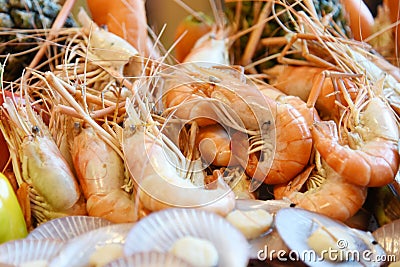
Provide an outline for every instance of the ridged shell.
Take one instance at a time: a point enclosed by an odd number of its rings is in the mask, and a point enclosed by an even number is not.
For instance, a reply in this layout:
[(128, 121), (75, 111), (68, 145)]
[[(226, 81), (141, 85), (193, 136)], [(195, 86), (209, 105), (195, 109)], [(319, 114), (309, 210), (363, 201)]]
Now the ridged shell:
[(18, 240), (10, 241), (1, 245), (0, 246), (0, 263), (10, 264), (15, 265), (19, 265), (30, 261), (43, 260), (50, 261), (50, 259), (57, 255), (64, 245), (65, 243), (55, 240), (36, 240), (20, 239)]
[(140, 252), (153, 251), (168, 252), (173, 244), (182, 237), (190, 236), (208, 240), (213, 243), (218, 252), (219, 260), (219, 266), (228, 266), (233, 267), (238, 266), (242, 267), (247, 265), (249, 254), (249, 244), (243, 235), (227, 221), (223, 218), (215, 214), (196, 209), (168, 209), (153, 213), (139, 221), (132, 229), (127, 237), (124, 250), (126, 255), (131, 255)]
[(398, 261), (399, 259), (400, 261), (400, 219), (398, 219), (382, 226), (373, 232), (373, 235), (378, 243), (383, 247), (388, 255), (394, 255)]
[(161, 266), (166, 267), (193, 267), (190, 264), (170, 253), (165, 253), (154, 251), (150, 251), (148, 252), (144, 252), (138, 253), (118, 259), (107, 264), (103, 267), (157, 267)]
[[(273, 230), (267, 234), (251, 240), (249, 241), (250, 245), (250, 258), (255, 259), (256, 259), (262, 254), (264, 254), (259, 252), (261, 251), (265, 252), (266, 251), (285, 251), (288, 253), (290, 250), (286, 245), (276, 230)], [(272, 257), (277, 257), (277, 255), (273, 253)]]
[[(366, 255), (372, 259), (378, 259), (384, 257), (386, 254), (382, 247), (375, 241), (371, 233), (353, 229), (342, 223), (320, 214), (297, 208), (286, 208), (277, 212), (275, 219), (275, 227), (286, 244), (293, 252), (298, 253), (300, 259), (308, 265), (313, 266), (380, 266), (382, 262), (369, 261), (363, 258), (363, 252), (368, 250), (372, 254)], [(307, 240), (314, 231), (318, 229), (321, 225), (325, 227), (334, 227), (343, 231), (355, 240), (355, 244), (357, 248), (357, 252), (359, 256), (360, 262), (354, 261), (332, 262), (311, 256), (310, 253), (304, 253), (305, 251), (310, 252), (311, 248), (307, 244)], [(349, 240), (344, 240), (342, 243), (346, 245)]]
[(121, 252), (127, 235), (134, 225), (133, 223), (127, 223), (125, 224), (115, 224), (93, 230), (69, 240), (60, 252), (50, 263), (50, 267), (72, 266), (76, 267), (89, 265), (90, 258), (96, 250), (106, 245), (115, 244), (121, 244)]
[(27, 239), (52, 239), (66, 241), (82, 234), (101, 227), (107, 226), (112, 224), (111, 222), (105, 219), (96, 217), (86, 216), (69, 216), (65, 217), (54, 219), (42, 224), (36, 228), (28, 235)]

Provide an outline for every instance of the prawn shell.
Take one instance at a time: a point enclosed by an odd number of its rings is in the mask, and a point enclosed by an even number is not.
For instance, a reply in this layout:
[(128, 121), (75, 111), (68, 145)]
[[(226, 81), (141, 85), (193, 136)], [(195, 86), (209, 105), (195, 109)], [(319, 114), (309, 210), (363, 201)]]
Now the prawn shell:
[(373, 235), (378, 243), (383, 247), (388, 255), (394, 255), (397, 260), (399, 260), (400, 258), (400, 242), (399, 244), (400, 236), (400, 218), (382, 226), (373, 232)]
[(54, 219), (40, 225), (32, 231), (29, 234), (27, 238), (30, 239), (40, 240), (41, 239), (51, 239), (55, 240), (68, 241), (68, 240), (95, 229), (107, 226), (112, 224), (111, 222), (105, 219), (97, 217), (85, 216), (69, 216), (65, 217)]
[(168, 209), (153, 213), (139, 221), (128, 234), (124, 249), (125, 255), (130, 255), (141, 252), (151, 251), (168, 252), (176, 241), (184, 237), (190, 236), (207, 240), (213, 243), (218, 252), (219, 261), (217, 266), (246, 266), (249, 258), (249, 245), (245, 237), (225, 219), (217, 214), (195, 209)]
[[(295, 251), (301, 260), (310, 267), (319, 266), (380, 266), (381, 262), (368, 261), (363, 258), (363, 252), (368, 250), (371, 253), (369, 259), (381, 259), (387, 255), (384, 250), (375, 240), (371, 233), (351, 228), (340, 222), (320, 214), (298, 208), (287, 208), (279, 210), (275, 216), (275, 227), (287, 246), (293, 251)], [(301, 253), (304, 251), (309, 251), (313, 250), (306, 244), (308, 239), (314, 231), (321, 227), (320, 225), (327, 227), (333, 227), (342, 230), (352, 238), (360, 254), (360, 262), (356, 261), (331, 262), (327, 260), (324, 261), (318, 260), (321, 255), (315, 254), (317, 256), (315, 257), (310, 256), (310, 253)], [(348, 239), (343, 241), (347, 243)]]
[(76, 266), (74, 267), (85, 266), (89, 266), (91, 255), (98, 249), (106, 245), (114, 244), (117, 245), (121, 245), (121, 252), (127, 235), (134, 224), (132, 223), (126, 223), (124, 224), (116, 224), (103, 227), (93, 230), (78, 236), (68, 241), (58, 255), (50, 261), (49, 267)]
[(129, 267), (133, 266), (138, 267), (158, 267), (156, 266), (173, 267), (177, 266), (184, 267), (189, 267), (193, 266), (182, 259), (170, 253), (163, 253), (155, 251), (151, 251), (145, 252), (138, 253), (115, 260), (103, 266), (106, 267)]
[(20, 239), (7, 242), (1, 245), (0, 246), (0, 263), (10, 264), (18, 266), (26, 262), (42, 260), (45, 261), (50, 261), (53, 257), (57, 255), (64, 245), (66, 243), (56, 240), (45, 240), (47, 239), (39, 240)]

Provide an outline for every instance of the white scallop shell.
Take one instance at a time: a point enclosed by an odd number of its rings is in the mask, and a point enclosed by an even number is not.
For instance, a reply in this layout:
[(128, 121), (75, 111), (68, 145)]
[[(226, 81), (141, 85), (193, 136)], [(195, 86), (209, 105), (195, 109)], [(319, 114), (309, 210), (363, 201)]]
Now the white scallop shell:
[(15, 265), (19, 265), (30, 261), (43, 260), (50, 261), (50, 259), (57, 255), (64, 245), (64, 243), (60, 241), (54, 240), (36, 240), (20, 239), (7, 242), (1, 245), (0, 246), (0, 263), (10, 264)]
[[(379, 266), (383, 263), (374, 259), (380, 259), (384, 258), (386, 254), (382, 247), (375, 241), (371, 233), (351, 228), (326, 216), (313, 212), (297, 208), (286, 208), (277, 212), (275, 219), (275, 227), (286, 244), (292, 251), (292, 255), (298, 256), (305, 263), (310, 266)], [(314, 231), (318, 229), (321, 225), (328, 227), (333, 227), (345, 231), (355, 242), (357, 249), (354, 253), (359, 256), (359, 261), (330, 262), (330, 261), (321, 259), (320, 255), (311, 254), (312, 250), (307, 244), (307, 240)], [(341, 242), (346, 245), (347, 239)], [(366, 255), (362, 253), (367, 252)]]
[(218, 252), (219, 260), (219, 266), (228, 266), (233, 267), (238, 266), (242, 267), (247, 265), (249, 254), (249, 245), (245, 237), (225, 219), (216, 214), (196, 209), (168, 209), (153, 213), (139, 221), (132, 229), (127, 237), (124, 250), (126, 255), (131, 255), (140, 252), (153, 251), (168, 252), (174, 243), (178, 240), (184, 237), (189, 236), (208, 240), (213, 243)]
[(47, 222), (42, 224), (36, 228), (28, 235), (27, 239), (53, 239), (65, 241), (95, 229), (102, 227), (107, 226), (113, 223), (103, 218), (87, 216), (68, 216), (51, 220)]
[[(260, 257), (265, 257), (264, 253), (267, 251), (284, 251), (288, 254), (290, 250), (286, 245), (276, 230), (273, 230), (267, 234), (261, 236), (257, 238), (253, 239), (249, 241), (250, 247), (250, 258), (254, 259), (258, 259)], [(276, 258), (278, 255), (276, 254), (272, 254), (272, 258)]]
[(50, 262), (49, 266), (53, 267), (72, 266), (76, 267), (83, 266), (88, 266), (92, 254), (101, 247), (112, 244), (121, 244), (121, 252), (127, 235), (135, 223), (126, 223), (124, 224), (115, 224), (99, 228), (85, 233), (69, 240), (57, 256)]
[(165, 253), (154, 251), (147, 252), (142, 252), (138, 253), (118, 259), (107, 264), (103, 267), (161, 267), (159, 266), (168, 267), (177, 267), (175, 266), (184, 267), (191, 267), (191, 265), (180, 258), (170, 253)]
[(392, 257), (392, 255), (395, 256), (396, 260), (400, 260), (400, 219), (396, 220), (382, 226), (373, 232), (373, 235), (378, 243), (385, 249), (386, 253)]

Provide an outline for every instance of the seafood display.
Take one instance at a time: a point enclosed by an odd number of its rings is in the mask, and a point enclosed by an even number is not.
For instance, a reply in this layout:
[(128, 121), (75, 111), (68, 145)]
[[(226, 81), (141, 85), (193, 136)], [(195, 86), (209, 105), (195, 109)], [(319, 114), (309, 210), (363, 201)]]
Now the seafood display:
[[(250, 266), (256, 259), (263, 267), (283, 260), (310, 266), (371, 266), (378, 266), (400, 261), (397, 244), (400, 213), (400, 132), (400, 74), (398, 52), (399, 17), (393, 19), (393, 5), (384, 1), (377, 17), (373, 18), (364, 2), (357, 7), (361, 17), (355, 17), (357, 1), (262, 0), (258, 1), (209, 0), (212, 16), (192, 10), (188, 3), (176, 0), (176, 4), (190, 13), (176, 31), (174, 44), (167, 48), (163, 42), (164, 27), (158, 32), (152, 29), (143, 0), (97, 1), (87, 0), (87, 11), (83, 8), (69, 16), (75, 0), (68, 0), (62, 5), (54, 6), (55, 14), (46, 14), (55, 21), (47, 22), (36, 13), (51, 12), (51, 1), (44, 1), (43, 11), (27, 0), (25, 11), (43, 22), (20, 29), (14, 24), (2, 25), (0, 52), (0, 225), (0, 265), (88, 266)], [(14, 21), (16, 9), (26, 15), (13, 1), (6, 1), (8, 8), (0, 10), (0, 16)], [(26, 53), (11, 47), (16, 44), (25, 43)], [(383, 11), (391, 22), (382, 22)], [(16, 76), (10, 69), (25, 70)], [(383, 52), (382, 43), (391, 47)], [(381, 22), (388, 26), (378, 29)]]

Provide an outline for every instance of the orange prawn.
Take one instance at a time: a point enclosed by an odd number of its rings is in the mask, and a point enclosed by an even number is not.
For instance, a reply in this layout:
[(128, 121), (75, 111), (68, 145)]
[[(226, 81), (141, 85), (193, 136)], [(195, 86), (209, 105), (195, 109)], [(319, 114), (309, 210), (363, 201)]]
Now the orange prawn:
[[(393, 181), (399, 168), (400, 157), (398, 150), (399, 131), (396, 119), (393, 113), (384, 101), (377, 97), (372, 97), (364, 103), (355, 103), (354, 108), (347, 117), (349, 123), (350, 131), (346, 133), (348, 145), (345, 146), (340, 143), (337, 134), (332, 130), (322, 124), (316, 124), (312, 129), (312, 134), (316, 149), (321, 153), (321, 156), (332, 169), (349, 182), (359, 185), (373, 187), (386, 185)], [(331, 128), (336, 127), (336, 125), (331, 125)]]
[(164, 113), (171, 116), (175, 116), (185, 121), (196, 120), (199, 126), (204, 126), (219, 123), (237, 130), (251, 132), (257, 132), (265, 122), (271, 122), (271, 112), (268, 106), (269, 102), (264, 99), (261, 93), (256, 86), (246, 79), (242, 73), (233, 68), (219, 65), (186, 63), (173, 68), (160, 75), (165, 76), (162, 97), (163, 106), (165, 107)]
[[(241, 147), (238, 148), (235, 155), (239, 155), (238, 159), (248, 175), (258, 180), (268, 184), (284, 183), (295, 177), (304, 167), (307, 163), (311, 154), (312, 144), (312, 140), (310, 131), (306, 121), (302, 115), (294, 108), (290, 104), (278, 103), (267, 97), (265, 97), (269, 104), (273, 113), (275, 124), (276, 146), (274, 151), (270, 150), (269, 143), (263, 144), (262, 137), (252, 136), (250, 140), (249, 152), (244, 148), (248, 145), (241, 142)], [(243, 161), (245, 158), (244, 153), (249, 153), (248, 162)], [(273, 157), (271, 165), (265, 159)]]
[(85, 202), (83, 196), (76, 180), (68, 164), (63, 157), (51, 135), (47, 127), (43, 122), (40, 116), (36, 114), (32, 107), (27, 95), (25, 93), (25, 101), (26, 105), (17, 104), (11, 98), (6, 97), (3, 106), (3, 111), (7, 119), (0, 121), (0, 128), (8, 143), (12, 160), (13, 169), (19, 186), (25, 188), (29, 194), (30, 206), (32, 214), (37, 223), (45, 222), (51, 219), (71, 215), (86, 215)]
[(219, 175), (211, 187), (205, 184), (205, 173), (201, 170), (195, 170), (197, 165), (193, 168), (188, 168), (187, 160), (174, 143), (158, 129), (156, 123), (152, 120), (149, 109), (137, 93), (134, 100), (137, 104), (137, 108), (141, 111), (136, 110), (134, 104), (127, 98), (127, 117), (124, 123), (124, 132), (122, 144), (125, 159), (129, 172), (135, 180), (139, 187), (139, 197), (144, 207), (152, 211), (173, 207), (187, 207), (204, 209), (224, 216), (234, 208), (235, 202), (234, 194), (229, 187), (222, 179)]
[[(84, 119), (87, 124), (83, 128), (80, 122), (75, 122), (70, 142), (70, 151), (74, 167), (81, 185), (85, 197), (87, 201), (86, 205), (88, 214), (92, 216), (101, 217), (117, 223), (128, 222), (135, 222), (138, 218), (138, 210), (130, 196), (123, 188), (130, 190), (127, 180), (124, 175), (125, 170), (121, 152), (118, 148), (118, 142), (111, 137), (103, 134), (108, 133), (95, 122), (84, 110), (63, 85), (60, 78), (55, 76), (53, 73), (47, 72), (45, 77), (51, 89), (59, 93), (63, 100), (71, 105), (77, 113), (73, 115)], [(69, 113), (63, 106), (59, 105), (57, 107), (59, 111)]]
[(133, 222), (137, 220), (137, 211), (133, 202), (128, 193), (123, 190), (124, 184), (124, 164), (122, 158), (108, 145), (98, 136), (91, 127), (83, 127), (78, 123), (74, 124), (75, 137), (72, 140), (71, 151), (75, 168), (84, 194), (87, 201), (87, 211), (90, 216), (101, 217), (116, 223), (120, 223)]
[(259, 89), (266, 96), (280, 103), (285, 104), (289, 104), (295, 108), (303, 117), (310, 128), (315, 121), (320, 121), (320, 119), (317, 110), (313, 107), (308, 107), (307, 103), (297, 96), (284, 94), (283, 92), (274, 87), (267, 84), (262, 84)]
[[(277, 185), (274, 188), (274, 195), (276, 199), (288, 198), (296, 207), (301, 208), (319, 213), (341, 221), (345, 221), (354, 215), (362, 206), (366, 200), (367, 192), (367, 188), (350, 183), (344, 179), (327, 165), (324, 161), (320, 159), (318, 152), (316, 156), (315, 164), (308, 167), (294, 179), (288, 183)], [(302, 188), (307, 188), (304, 192)]]
[(88, 7), (96, 24), (101, 25), (106, 25), (109, 31), (126, 40), (139, 51), (141, 55), (149, 56), (148, 42), (147, 21), (145, 6), (145, 1), (141, 0), (115, 0), (111, 1), (105, 0), (87, 0)]

